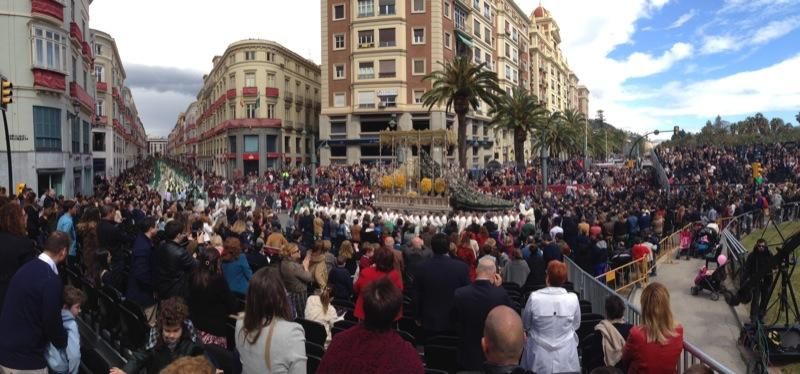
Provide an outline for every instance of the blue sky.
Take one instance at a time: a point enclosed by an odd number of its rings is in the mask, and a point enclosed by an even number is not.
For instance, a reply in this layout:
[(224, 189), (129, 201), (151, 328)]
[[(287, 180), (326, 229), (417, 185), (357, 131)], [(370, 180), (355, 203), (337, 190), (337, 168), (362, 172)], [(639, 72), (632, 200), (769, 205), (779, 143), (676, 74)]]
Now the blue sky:
[[(603, 109), (609, 122), (620, 128), (642, 133), (655, 129), (671, 129), (674, 124), (695, 131), (719, 113), (725, 120), (735, 121), (760, 111), (768, 117), (780, 117), (797, 125), (794, 117), (800, 109), (800, 0), (516, 0), (522, 10), (530, 14), (540, 3), (553, 14), (561, 29), (562, 49), (574, 71), (591, 92), (590, 113)], [(315, 61), (320, 63), (320, 0), (269, 1), (247, 0), (229, 0), (222, 9), (216, 3), (186, 0), (95, 1), (91, 7), (91, 26), (109, 33), (115, 38), (128, 75), (127, 80), (148, 133), (166, 136), (178, 116), (194, 99), (202, 83), (202, 75), (210, 72), (212, 56), (222, 54), (229, 43), (246, 38), (260, 38), (273, 40)], [(141, 19), (147, 19), (151, 27), (142, 27)], [(214, 27), (207, 27), (210, 19), (214, 19)]]
[[(591, 90), (590, 112), (603, 109), (610, 122), (618, 127), (642, 133), (654, 129), (670, 129), (675, 124), (694, 132), (718, 114), (731, 123), (760, 111), (770, 118), (779, 117), (798, 125), (795, 116), (800, 110), (800, 0), (622, 0), (612, 1), (544, 0), (541, 4), (552, 13), (561, 28), (562, 48), (582, 83)], [(539, 4), (539, 0), (519, 0), (523, 10), (531, 10)]]

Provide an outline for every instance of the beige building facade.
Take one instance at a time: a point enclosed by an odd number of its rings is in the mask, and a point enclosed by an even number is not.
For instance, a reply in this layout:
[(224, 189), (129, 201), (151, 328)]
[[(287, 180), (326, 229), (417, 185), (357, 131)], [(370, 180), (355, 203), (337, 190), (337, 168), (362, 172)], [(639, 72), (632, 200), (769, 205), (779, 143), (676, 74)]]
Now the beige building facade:
[(168, 153), (196, 162), (202, 170), (230, 177), (253, 174), (261, 174), (269, 168), (310, 164), (317, 149), (320, 103), (320, 66), (277, 43), (265, 40), (249, 39), (232, 43), (221, 56), (214, 56), (212, 72), (204, 76), (204, 84), (196, 99), (178, 119), (168, 138)]
[[(463, 55), (497, 73), (500, 87), (509, 93), (516, 86), (540, 92), (540, 86), (534, 86), (534, 57), (539, 61), (538, 49), (539, 38), (551, 35), (534, 31), (538, 21), (527, 16), (513, 0), (326, 0), (321, 2), (322, 72), (320, 131), (322, 165), (388, 162), (400, 151), (378, 146), (378, 133), (383, 130), (452, 129), (456, 119), (454, 113), (447, 113), (443, 107), (426, 108), (421, 105), (421, 96), (432, 87), (423, 77), (435, 69), (441, 69), (441, 63)], [(489, 107), (482, 102), (480, 107), (467, 115), (467, 167), (482, 167), (492, 160), (507, 162), (513, 160), (513, 141), (511, 132), (489, 128)], [(579, 108), (577, 78), (568, 68), (564, 59), (557, 60), (558, 66), (566, 74), (562, 97), (554, 98), (554, 103)], [(444, 150), (429, 150), (437, 160)], [(455, 161), (454, 149), (448, 149), (448, 160)], [(416, 149), (403, 151), (416, 155)], [(588, 89), (585, 104), (588, 112)]]

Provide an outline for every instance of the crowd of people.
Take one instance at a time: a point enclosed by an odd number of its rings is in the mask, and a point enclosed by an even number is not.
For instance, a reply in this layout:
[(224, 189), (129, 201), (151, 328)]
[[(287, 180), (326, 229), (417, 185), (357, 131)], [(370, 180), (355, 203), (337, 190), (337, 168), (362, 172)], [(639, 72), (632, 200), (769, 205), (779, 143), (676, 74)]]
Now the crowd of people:
[[(581, 324), (581, 306), (567, 279), (565, 256), (592, 275), (601, 275), (618, 261), (630, 261), (635, 244), (649, 243), (651, 252), (663, 236), (693, 222), (712, 222), (748, 211), (762, 211), (763, 218), (781, 204), (799, 200), (797, 150), (779, 157), (782, 147), (760, 151), (717, 148), (659, 150), (674, 187), (667, 194), (648, 170), (600, 166), (584, 170), (578, 161), (554, 161), (551, 182), (559, 182), (564, 189), (537, 191), (541, 176), (534, 166), (472, 172), (468, 181), (474, 188), (513, 201), (519, 210), (487, 213), (457, 212), (442, 216), (380, 211), (371, 207), (380, 170), (362, 165), (267, 171), (264, 175), (225, 179), (176, 160), (148, 160), (109, 181), (97, 183), (94, 195), (65, 198), (50, 190), (40, 196), (28, 189), (18, 196), (0, 195), (0, 260), (0, 330), (25, 339), (0, 340), (0, 372), (18, 370), (76, 372), (76, 320), (87, 297), (79, 287), (65, 286), (68, 274), (75, 274), (83, 285), (114, 291), (117, 297), (138, 306), (150, 329), (147, 344), (131, 355), (124, 367), (112, 369), (112, 373), (158, 372), (170, 365), (200, 365), (177, 358), (205, 355), (216, 347), (235, 353), (245, 373), (274, 372), (303, 373), (316, 358), (319, 372), (422, 372), (424, 367), (415, 345), (436, 347), (437, 338), (452, 337), (458, 353), (454, 367), (466, 371), (559, 373), (581, 371), (575, 332)], [(592, 344), (599, 356), (594, 366), (638, 372), (662, 372), (673, 368), (682, 347), (682, 328), (671, 316), (667, 289), (654, 282), (642, 294), (642, 325), (630, 327), (621, 318), (625, 307), (621, 300), (607, 299), (605, 317)], [(321, 324), (325, 333), (322, 358), (308, 352), (305, 320)], [(764, 181), (747, 180), (729, 169), (745, 170), (753, 156), (762, 159), (766, 169)], [(345, 320), (354, 326), (339, 332), (336, 325)], [(316, 172), (316, 186), (310, 186), (309, 172)]]

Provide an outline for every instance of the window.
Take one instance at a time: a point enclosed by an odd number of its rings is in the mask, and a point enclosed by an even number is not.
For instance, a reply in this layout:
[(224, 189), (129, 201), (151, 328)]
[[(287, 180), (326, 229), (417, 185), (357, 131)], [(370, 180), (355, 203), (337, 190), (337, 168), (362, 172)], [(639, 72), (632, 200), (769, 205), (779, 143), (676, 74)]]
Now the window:
[(254, 87), (256, 86), (255, 77), (255, 73), (251, 72), (247, 72), (246, 74), (245, 72), (245, 87)]
[(505, 78), (510, 80), (511, 78), (511, 69), (509, 65), (505, 65), (505, 74), (504, 76)]
[(415, 75), (423, 75), (426, 73), (425, 64), (425, 60), (423, 59), (416, 59), (412, 60), (412, 62), (413, 66), (412, 67), (412, 74)]
[(342, 64), (336, 64), (338, 65), (334, 65), (334, 79), (344, 79), (345, 77), (345, 66)]
[(80, 153), (80, 138), (81, 140), (80, 118), (76, 116), (72, 116), (70, 121), (71, 123), (71, 131), (72, 149), (72, 153)]
[(395, 28), (389, 28), (385, 29), (379, 29), (379, 41), (381, 47), (392, 47), (396, 45), (395, 32)]
[(395, 64), (395, 60), (379, 60), (379, 78), (392, 78), (396, 76)]
[(243, 135), (244, 151), (246, 153), (254, 153), (259, 152), (259, 143), (257, 135)]
[(481, 36), (481, 24), (476, 20), (474, 20), (473, 32), (479, 39)]
[(424, 94), (424, 90), (415, 90), (413, 91), (414, 103), (417, 104), (422, 104), (423, 100), (422, 101), (422, 97)]
[(379, 14), (382, 15), (394, 15), (395, 13), (395, 0), (378, 0), (379, 2)]
[(509, 44), (507, 43), (505, 43), (505, 57), (509, 58), (511, 57), (510, 54), (511, 48)]
[(246, 104), (246, 118), (256, 118), (256, 107), (254, 103), (252, 104)]
[(444, 3), (443, 12), (445, 17), (450, 18), (450, 5), (449, 1), (445, 1)]
[(334, 36), (334, 50), (340, 50), (345, 48), (345, 38), (344, 34), (337, 34), (335, 35)]
[(100, 99), (99, 99), (97, 100), (96, 101), (96, 116), (100, 117), (104, 116), (104, 100)]
[(486, 27), (484, 29), (484, 40), (487, 44), (492, 45), (493, 45), (492, 40), (491, 32), (490, 28)]
[(413, 38), (413, 44), (424, 44), (425, 42), (425, 32), (424, 28), (415, 28), (412, 30)]
[(333, 106), (338, 108), (340, 107), (344, 107), (346, 104), (346, 100), (345, 93), (334, 93), (334, 102)]
[(266, 55), (266, 60), (269, 61), (274, 61), (275, 59), (275, 53), (271, 52), (267, 52)]
[(374, 92), (372, 91), (362, 91), (357, 94), (359, 95), (358, 96), (359, 108), (374, 108)]
[(465, 11), (460, 8), (456, 7), (455, 9), (454, 7), (454, 17), (455, 27), (458, 29), (464, 30), (466, 27), (467, 15)]
[(96, 64), (95, 69), (96, 82), (103, 82), (104, 80), (104, 67), (101, 65), (97, 65)]
[(368, 62), (360, 62), (359, 65), (359, 74), (358, 78), (361, 79), (373, 79), (374, 77), (374, 62), (370, 61)]
[(519, 41), (518, 40), (518, 30), (515, 28), (513, 28), (512, 31), (512, 40), (515, 42)]
[(52, 30), (40, 27), (32, 27), (33, 39), (33, 48), (34, 66), (46, 69), (59, 71), (63, 73), (67, 73), (67, 68), (66, 64), (67, 60), (66, 39), (63, 35)]
[(358, 0), (358, 17), (369, 17), (374, 16), (374, 0)]
[(413, 0), (413, 3), (412, 12), (424, 12), (425, 10), (425, 0)]
[(275, 75), (276, 74), (272, 72), (268, 72), (267, 75), (267, 87), (276, 87)]
[(104, 152), (105, 150), (105, 133), (99, 132), (95, 133), (93, 133), (93, 151), (98, 152)]
[(95, 55), (101, 55), (102, 53), (102, 45), (100, 44), (95, 44)]
[(86, 121), (82, 121), (82, 128), (83, 132), (82, 137), (83, 147), (83, 153), (88, 154), (89, 152), (89, 141), (90, 127), (88, 122)]
[(275, 118), (275, 104), (267, 104), (267, 118)]
[(484, 56), (487, 67), (491, 70), (493, 70), (492, 61), (492, 56), (487, 51)]
[(277, 152), (277, 135), (267, 135), (266, 138), (266, 151), (269, 152)]
[(359, 48), (368, 48), (374, 46), (374, 32), (375, 31), (371, 30), (358, 31), (358, 36)]
[(444, 35), (444, 44), (446, 48), (448, 48), (452, 49), (451, 44), (451, 34), (447, 32), (445, 32)]
[(379, 96), (380, 102), (380, 106), (383, 107), (395, 107), (397, 106), (396, 99), (396, 95), (392, 94), (390, 95), (385, 95)]
[(481, 50), (477, 48), (474, 48), (474, 61), (477, 65), (478, 64), (481, 62)]
[(35, 147), (36, 151), (61, 151), (62, 146), (61, 137), (61, 110), (57, 108), (38, 106), (33, 106), (33, 117), (34, 127)]
[(491, 9), (488, 3), (484, 3), (484, 13), (483, 13), (485, 17), (491, 19)]
[(345, 5), (343, 4), (338, 4), (333, 6), (333, 20), (343, 20), (345, 17)]
[(245, 60), (255, 60), (256, 57), (254, 56), (256, 55), (255, 51), (245, 51)]
[(474, 8), (479, 10), (480, 8), (480, 0), (473, 0), (473, 6)]

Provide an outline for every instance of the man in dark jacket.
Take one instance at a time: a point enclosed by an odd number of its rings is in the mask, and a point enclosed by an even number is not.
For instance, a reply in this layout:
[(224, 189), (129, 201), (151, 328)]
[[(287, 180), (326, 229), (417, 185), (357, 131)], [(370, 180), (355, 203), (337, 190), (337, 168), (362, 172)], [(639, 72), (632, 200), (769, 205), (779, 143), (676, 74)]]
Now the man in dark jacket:
[(69, 237), (64, 232), (54, 232), (48, 238), (45, 244), (44, 251), (37, 259), (28, 262), (20, 268), (11, 280), (0, 317), (0, 329), (3, 337), (0, 341), (0, 373), (14, 372), (18, 370), (39, 373), (47, 373), (47, 364), (45, 360), (45, 353), (49, 342), (59, 349), (65, 349), (67, 345), (67, 333), (63, 326), (61, 312), (63, 302), (62, 297), (63, 286), (58, 274), (57, 265), (65, 260), (70, 243)]
[(767, 244), (764, 239), (759, 239), (754, 249), (747, 257), (743, 274), (745, 275), (742, 289), (749, 288), (752, 295), (750, 306), (750, 314), (751, 322), (755, 324), (756, 322), (764, 317), (769, 301), (769, 290), (773, 280), (772, 273), (776, 265), (774, 256), (769, 252)]
[(150, 216), (141, 221), (140, 226), (141, 233), (135, 239), (131, 261), (131, 271), (128, 279), (127, 294), (127, 298), (141, 307), (151, 324), (155, 322), (154, 318), (156, 301), (154, 291), (154, 246), (152, 240), (157, 233), (155, 219)]
[(457, 361), (461, 369), (472, 371), (481, 369), (485, 359), (481, 347), (481, 338), (483, 334), (485, 320), (490, 311), (498, 305), (512, 306), (512, 302), (505, 289), (500, 287), (502, 280), (497, 272), (496, 261), (490, 256), (485, 256), (479, 260), (476, 271), (477, 275), (474, 283), (457, 289), (454, 295), (452, 317), (458, 327), (460, 338)]
[(449, 240), (447, 236), (441, 233), (436, 235), (430, 240), (434, 256), (420, 264), (417, 270), (414, 287), (417, 307), (416, 317), (421, 324), (427, 336), (434, 336), (452, 330), (451, 321), (449, 317), (452, 307), (455, 290), (469, 284), (468, 266), (462, 261), (448, 257), (449, 245)]
[(195, 261), (185, 248), (179, 245), (186, 238), (185, 229), (185, 224), (180, 220), (174, 220), (167, 223), (165, 230), (165, 240), (158, 248), (155, 253), (157, 266), (156, 276), (157, 276), (156, 290), (158, 299), (163, 300), (174, 296), (178, 296), (186, 300), (188, 293), (188, 283), (191, 272), (195, 265)]
[(487, 374), (527, 374), (532, 373), (518, 365), (523, 349), (524, 340), (523, 325), (519, 314), (512, 309), (505, 306), (497, 306), (488, 313), (483, 331), (483, 336), (480, 342), (482, 350), (486, 358), (483, 372)]

